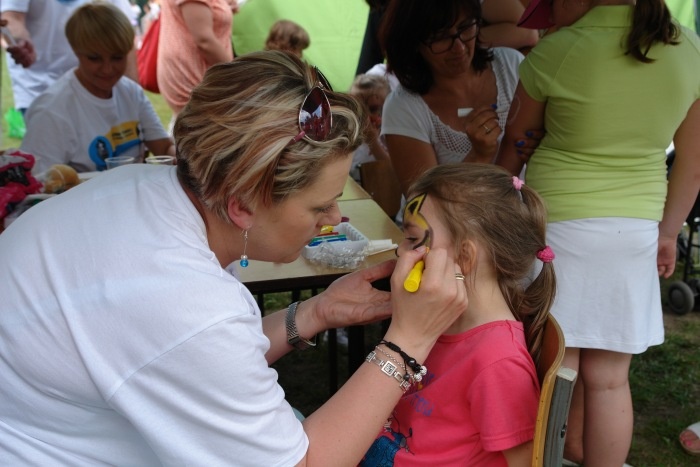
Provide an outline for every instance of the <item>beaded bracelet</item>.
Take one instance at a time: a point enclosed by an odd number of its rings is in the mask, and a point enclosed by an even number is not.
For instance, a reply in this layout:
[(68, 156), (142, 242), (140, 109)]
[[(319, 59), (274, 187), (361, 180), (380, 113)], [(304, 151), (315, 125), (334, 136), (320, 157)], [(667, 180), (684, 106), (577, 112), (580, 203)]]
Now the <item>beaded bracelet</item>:
[(411, 384), (404, 375), (399, 372), (396, 365), (390, 361), (385, 361), (377, 357), (376, 352), (372, 351), (368, 355), (365, 360), (369, 363), (374, 363), (379, 366), (382, 372), (388, 376), (393, 378), (399, 382), (399, 386), (404, 393), (410, 388)]
[(423, 365), (419, 364), (415, 359), (407, 354), (397, 345), (391, 342), (382, 339), (379, 344), (387, 346), (390, 349), (400, 354), (404, 361), (407, 367), (411, 369), (414, 373), (414, 375), (420, 375), (421, 377), (427, 374), (427, 368)]

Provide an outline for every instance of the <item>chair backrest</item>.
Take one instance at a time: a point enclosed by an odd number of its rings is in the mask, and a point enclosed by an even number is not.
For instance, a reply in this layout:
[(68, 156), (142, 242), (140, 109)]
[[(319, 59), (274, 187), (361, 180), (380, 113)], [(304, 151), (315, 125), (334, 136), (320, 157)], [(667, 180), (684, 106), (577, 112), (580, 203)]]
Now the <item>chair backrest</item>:
[(375, 161), (366, 162), (359, 165), (360, 177), (360, 183), (363, 188), (384, 211), (387, 215), (393, 219), (396, 215), (401, 205), (401, 190), (400, 185), (390, 161), (380, 160)]
[(554, 317), (550, 316), (545, 325), (540, 357), (536, 365), (541, 387), (541, 392), (538, 410), (534, 442), (532, 463), (533, 467), (558, 467), (562, 465), (564, 444), (566, 434), (568, 414), (574, 385), (577, 375), (576, 371), (561, 366), (564, 355), (565, 345), (563, 334)]

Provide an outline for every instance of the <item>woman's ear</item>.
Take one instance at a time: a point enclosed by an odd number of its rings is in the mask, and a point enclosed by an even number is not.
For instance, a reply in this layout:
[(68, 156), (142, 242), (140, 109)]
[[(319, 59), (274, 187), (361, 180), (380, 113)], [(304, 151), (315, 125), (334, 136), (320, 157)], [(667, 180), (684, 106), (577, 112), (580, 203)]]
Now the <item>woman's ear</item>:
[(254, 214), (249, 207), (241, 202), (238, 198), (230, 197), (227, 203), (227, 213), (232, 222), (241, 230), (247, 230), (252, 227)]

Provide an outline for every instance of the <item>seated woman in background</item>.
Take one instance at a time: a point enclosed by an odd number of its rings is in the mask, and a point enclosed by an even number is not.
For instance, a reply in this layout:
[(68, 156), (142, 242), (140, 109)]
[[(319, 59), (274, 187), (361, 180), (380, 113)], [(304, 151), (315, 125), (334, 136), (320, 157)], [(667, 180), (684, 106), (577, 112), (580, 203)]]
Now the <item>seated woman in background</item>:
[(27, 131), (20, 149), (36, 156), (35, 173), (41, 173), (54, 164), (66, 164), (81, 172), (104, 170), (106, 158), (124, 155), (133, 156), (138, 160), (143, 160), (144, 146), (153, 154), (175, 154), (175, 148), (148, 99), (139, 85), (124, 76), (127, 64), (127, 56), (134, 44), (134, 31), (128, 18), (116, 7), (107, 3), (98, 2), (87, 4), (76, 10), (66, 24), (66, 36), (79, 62), (78, 67), (65, 74), (36, 99), (29, 108), (26, 117)]
[[(401, 84), (387, 99), (383, 112), (382, 129), (393, 165), (405, 194), (411, 183), (421, 174), (435, 165), (459, 162), (491, 162), (495, 157), (518, 79), (518, 67), (524, 56), (512, 48), (486, 48), (481, 43), (479, 35), (482, 19), (480, 0), (441, 0), (433, 3), (416, 0), (392, 0), (388, 5), (380, 31), (380, 40), (386, 53), (389, 71), (394, 73)], [(537, 145), (537, 140), (524, 140), (519, 143), (519, 150), (525, 152)], [(532, 132), (536, 137), (540, 132)]]

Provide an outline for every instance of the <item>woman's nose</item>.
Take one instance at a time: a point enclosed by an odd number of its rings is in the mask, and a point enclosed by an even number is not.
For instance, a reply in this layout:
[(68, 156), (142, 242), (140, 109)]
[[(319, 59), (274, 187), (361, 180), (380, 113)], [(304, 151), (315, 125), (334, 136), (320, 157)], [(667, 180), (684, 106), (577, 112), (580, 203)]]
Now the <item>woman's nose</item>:
[(456, 50), (462, 52), (460, 51), (466, 50), (466, 43), (462, 41), (461, 37), (457, 37), (453, 42), (451, 50)]
[(338, 225), (341, 221), (342, 217), (337, 203), (336, 203), (331, 210), (328, 211), (322, 218), (318, 226), (329, 225)]

